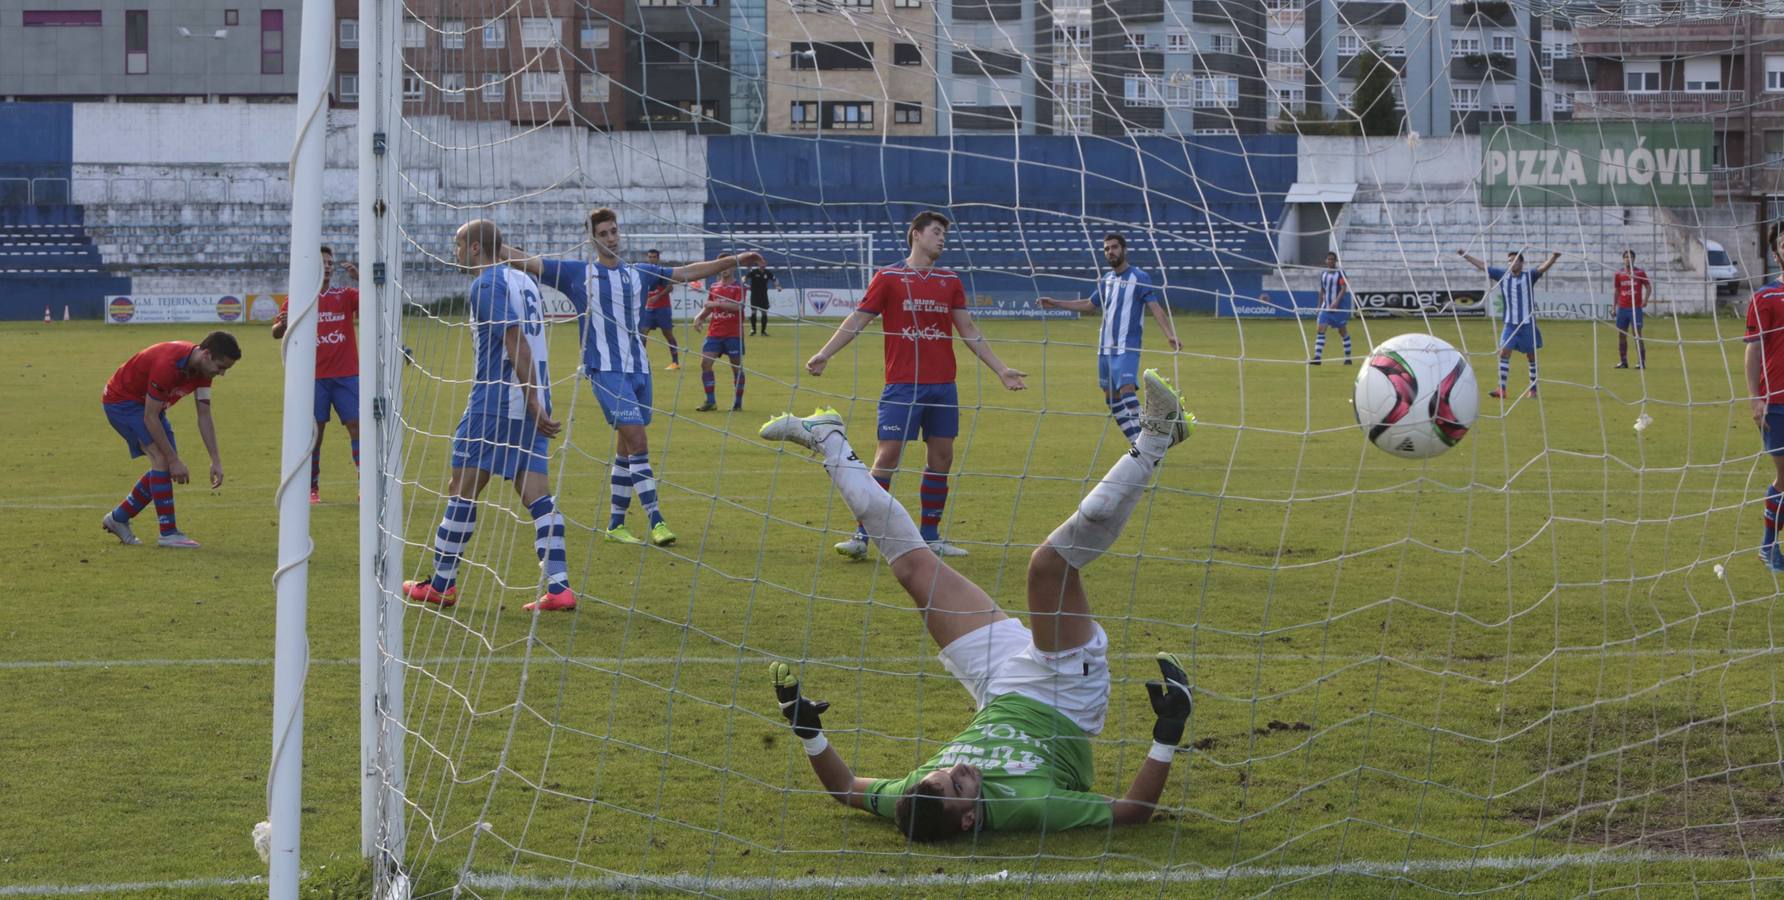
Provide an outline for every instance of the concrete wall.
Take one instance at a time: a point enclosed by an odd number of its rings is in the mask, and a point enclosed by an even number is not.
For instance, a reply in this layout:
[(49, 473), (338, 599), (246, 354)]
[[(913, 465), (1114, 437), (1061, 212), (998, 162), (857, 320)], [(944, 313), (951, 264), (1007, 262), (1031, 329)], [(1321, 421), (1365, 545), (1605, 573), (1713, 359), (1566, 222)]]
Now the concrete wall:
[[(292, 95), (296, 93), (301, 1), (293, 0), (246, 5), (230, 0), (82, 0), (76, 3), (35, 0), (0, 0), (0, 97), (160, 96), (217, 94), (244, 95)], [(277, 74), (262, 74), (262, 9), (283, 11), (283, 65)], [(126, 11), (147, 11), (147, 70), (138, 75), (126, 73)], [(99, 10), (101, 25), (23, 27), (24, 10)], [(237, 25), (226, 25), (226, 9), (237, 12)], [(180, 35), (183, 26), (192, 36)]]

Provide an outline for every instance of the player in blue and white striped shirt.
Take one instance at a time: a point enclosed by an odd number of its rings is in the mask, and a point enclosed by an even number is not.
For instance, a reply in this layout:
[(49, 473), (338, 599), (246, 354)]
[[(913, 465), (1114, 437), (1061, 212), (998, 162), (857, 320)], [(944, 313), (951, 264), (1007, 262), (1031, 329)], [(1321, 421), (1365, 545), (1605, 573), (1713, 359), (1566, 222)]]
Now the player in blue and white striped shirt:
[(1464, 250), (1457, 250), (1458, 255), (1476, 268), (1486, 272), (1493, 281), (1504, 302), (1504, 324), (1499, 343), (1499, 388), (1489, 393), (1492, 398), (1503, 398), (1506, 394), (1509, 371), (1509, 356), (1515, 350), (1527, 356), (1530, 385), (1526, 396), (1534, 397), (1537, 392), (1538, 370), (1535, 352), (1542, 346), (1542, 338), (1536, 323), (1533, 285), (1562, 257), (1558, 252), (1552, 253), (1545, 262), (1533, 270), (1526, 268), (1523, 253), (1518, 251), (1508, 252), (1508, 267), (1488, 267), (1484, 262), (1471, 256)]
[(1060, 300), (1048, 297), (1037, 298), (1041, 307), (1088, 312), (1096, 309), (1103, 314), (1098, 343), (1098, 379), (1110, 411), (1129, 442), (1133, 441), (1140, 430), (1140, 405), (1137, 393), (1144, 313), (1150, 311), (1172, 350), (1181, 350), (1181, 345), (1162, 302), (1147, 273), (1129, 265), (1126, 258), (1126, 241), (1122, 235), (1111, 233), (1104, 237), (1103, 250), (1109, 270), (1101, 276), (1097, 289), (1089, 299)]
[(548, 442), (562, 427), (551, 416), (550, 376), (539, 287), (530, 277), (500, 264), (508, 254), (496, 225), (488, 220), (474, 220), (459, 228), (454, 241), (455, 259), (462, 267), (478, 273), (468, 295), (473, 353), (473, 382), (465, 412), (453, 434), (447, 506), (435, 538), (434, 574), (430, 580), (404, 582), (404, 594), (411, 600), (451, 607), (457, 600), (456, 575), (462, 554), (476, 526), (476, 499), (493, 473), (510, 480), (534, 519), (536, 548), (547, 583), (546, 595), (522, 608), (531, 611), (572, 610), (577, 604), (569, 583), (565, 558), (564, 521), (549, 490), (547, 475)]
[(606, 539), (624, 544), (643, 544), (626, 526), (626, 516), (634, 493), (650, 517), (649, 542), (664, 547), (677, 540), (658, 510), (655, 478), (650, 466), (646, 430), (652, 415), (652, 380), (639, 327), (647, 295), (660, 285), (704, 279), (739, 265), (762, 265), (761, 255), (753, 252), (674, 267), (628, 263), (620, 257), (621, 235), (615, 211), (605, 207), (594, 210), (588, 219), (597, 261), (544, 259), (511, 254), (507, 262), (540, 278), (543, 283), (567, 295), (579, 315), (583, 368), (606, 419), (616, 430), (616, 449), (611, 472), (611, 513)]
[(1353, 298), (1343, 271), (1339, 267), (1339, 258), (1335, 252), (1328, 252), (1325, 261), (1325, 268), (1322, 272), (1318, 297), (1318, 308), (1317, 329), (1314, 352), (1309, 364), (1317, 366), (1321, 364), (1327, 328), (1332, 327), (1337, 329), (1342, 340), (1346, 365), (1352, 365), (1352, 345), (1347, 326), (1352, 313)]

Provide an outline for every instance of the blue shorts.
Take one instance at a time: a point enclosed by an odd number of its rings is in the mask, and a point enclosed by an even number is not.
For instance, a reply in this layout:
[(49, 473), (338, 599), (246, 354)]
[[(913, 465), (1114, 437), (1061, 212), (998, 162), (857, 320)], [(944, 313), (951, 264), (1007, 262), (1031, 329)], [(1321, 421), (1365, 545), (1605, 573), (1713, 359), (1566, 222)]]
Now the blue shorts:
[(1503, 328), (1500, 340), (1500, 349), (1528, 354), (1532, 354), (1543, 346), (1540, 331), (1533, 321), (1522, 325), (1507, 325)]
[(1765, 421), (1766, 427), (1762, 435), (1762, 439), (1766, 453), (1773, 456), (1784, 456), (1784, 404), (1770, 404), (1767, 408)]
[(957, 437), (959, 430), (959, 416), (957, 388), (954, 383), (932, 384), (903, 384), (886, 384), (878, 408), (878, 439), (882, 441), (907, 441)]
[(1353, 312), (1348, 309), (1328, 309), (1318, 312), (1317, 323), (1318, 327), (1346, 328)]
[(641, 332), (657, 329), (666, 331), (673, 328), (673, 309), (669, 306), (655, 308), (643, 308), (637, 330)]
[(1113, 391), (1125, 386), (1139, 386), (1140, 354), (1136, 350), (1122, 353), (1111, 354), (1099, 353), (1097, 359), (1097, 374), (1099, 387), (1106, 392)]
[[(136, 401), (102, 404), (108, 420), (115, 431), (123, 437), (133, 459), (146, 455), (146, 450), (153, 442), (144, 419), (145, 405)], [(159, 417), (159, 421), (170, 445), (177, 451), (174, 434), (163, 410)]]
[(331, 406), (342, 423), (353, 423), (359, 420), (359, 376), (316, 379), (314, 401), (314, 419), (319, 423), (329, 422)]
[(514, 418), (486, 415), (468, 415), (461, 419), (454, 434), (451, 452), (452, 468), (486, 471), (512, 481), (520, 471), (546, 473), (549, 453), (548, 440), (539, 434), (530, 418)]
[(1632, 308), (1617, 308), (1615, 323), (1618, 331), (1630, 331), (1633, 323), (1633, 330), (1641, 330), (1645, 317), (1642, 309)]
[(718, 337), (707, 337), (702, 347), (702, 353), (708, 355), (724, 355), (735, 358), (741, 357), (744, 352), (742, 337)]
[(587, 373), (606, 421), (612, 426), (633, 425), (648, 426), (652, 417), (652, 382), (649, 373), (630, 373), (603, 371)]

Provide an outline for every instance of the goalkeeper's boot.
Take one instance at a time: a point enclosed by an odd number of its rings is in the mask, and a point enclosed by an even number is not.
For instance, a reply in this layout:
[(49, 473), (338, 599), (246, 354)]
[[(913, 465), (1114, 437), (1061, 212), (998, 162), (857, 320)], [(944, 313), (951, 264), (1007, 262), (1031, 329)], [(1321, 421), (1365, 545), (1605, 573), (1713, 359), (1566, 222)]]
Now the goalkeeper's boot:
[(936, 540), (928, 543), (928, 547), (939, 557), (963, 557), (968, 555), (968, 551), (944, 540)]
[(649, 542), (655, 546), (664, 547), (674, 544), (677, 538), (664, 521), (660, 521), (651, 527), (649, 534)]
[(641, 545), (645, 542), (633, 535), (624, 523), (604, 531), (606, 541), (629, 545)]
[(859, 561), (867, 558), (868, 544), (864, 535), (858, 533), (843, 541), (836, 543), (833, 548), (838, 554), (854, 561)]
[(576, 609), (576, 599), (573, 591), (567, 587), (562, 590), (544, 594), (538, 601), (524, 605), (523, 609), (530, 612), (549, 611), (568, 611)]
[(457, 585), (451, 585), (443, 593), (432, 586), (431, 581), (404, 581), (403, 590), (405, 598), (414, 602), (434, 604), (443, 607), (450, 607), (456, 605), (458, 592)]
[(191, 549), (196, 549), (200, 547), (200, 543), (178, 530), (161, 533), (157, 542), (158, 546), (166, 548)]
[(141, 544), (141, 540), (135, 536), (128, 521), (118, 522), (109, 511), (102, 519), (102, 528), (117, 537), (122, 544), (132, 546)]
[(831, 434), (844, 432), (844, 424), (839, 412), (833, 408), (817, 408), (812, 415), (801, 418), (788, 413), (784, 413), (771, 419), (760, 428), (759, 435), (762, 439), (792, 442), (813, 451), (819, 450), (822, 441)]
[(1182, 394), (1155, 369), (1148, 369), (1142, 375), (1142, 411), (1140, 423), (1143, 431), (1153, 434), (1170, 436), (1170, 447), (1181, 443), (1189, 437), (1195, 424), (1194, 415), (1183, 409)]

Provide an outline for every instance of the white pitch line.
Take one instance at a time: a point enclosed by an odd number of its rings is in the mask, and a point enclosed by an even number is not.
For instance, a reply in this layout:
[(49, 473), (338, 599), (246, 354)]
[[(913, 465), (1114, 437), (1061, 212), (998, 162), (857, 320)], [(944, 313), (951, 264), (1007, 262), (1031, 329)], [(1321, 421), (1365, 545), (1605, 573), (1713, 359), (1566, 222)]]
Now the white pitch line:
[[(1602, 650), (1568, 647), (1544, 653), (1529, 652), (1479, 658), (1466, 654), (1463, 660), (1451, 654), (1257, 653), (1192, 654), (1187, 659), (1226, 662), (1287, 661), (1355, 663), (1374, 660), (1416, 662), (1452, 662), (1467, 665), (1535, 661), (1550, 657), (1585, 656), (1596, 659), (1630, 659), (1705, 656), (1750, 657), (1781, 651), (1779, 647), (1685, 648), (1670, 650)], [(752, 665), (775, 660), (853, 666), (914, 665), (936, 661), (935, 655), (855, 657), (837, 656), (804, 658), (755, 654), (724, 656), (561, 657), (541, 652), (529, 658), (518, 656), (476, 656), (432, 657), (408, 663), (419, 667), (480, 664), (546, 666), (561, 662), (587, 666), (612, 668), (627, 665), (659, 666), (664, 665), (705, 666)], [(187, 668), (272, 667), (272, 658), (197, 658), (191, 659), (67, 660), (0, 661), (0, 670), (69, 670), (127, 668)], [(311, 666), (359, 667), (358, 658), (310, 659)], [(1121, 660), (1152, 660), (1154, 653), (1116, 653), (1108, 656)]]
[(1419, 874), (1569, 868), (1583, 866), (1666, 863), (1745, 863), (1784, 861), (1784, 850), (1743, 856), (1610, 851), (1546, 856), (1422, 859), (1271, 866), (1249, 866), (1126, 872), (1076, 872), (1042, 873), (1004, 871), (981, 875), (922, 873), (906, 877), (882, 876), (803, 876), (788, 878), (757, 876), (711, 876), (682, 873), (659, 876), (610, 876), (602, 878), (540, 877), (469, 872), (460, 884), (479, 889), (622, 892), (661, 890), (726, 894), (757, 892), (927, 887), (960, 888), (983, 885), (1094, 885), (1124, 883), (1159, 884), (1188, 884), (1235, 880), (1295, 881), (1324, 876), (1398, 877)]
[(154, 882), (129, 882), (105, 884), (56, 885), (0, 885), (0, 897), (45, 897), (102, 894), (121, 894), (153, 891), (157, 892), (210, 889), (235, 886), (265, 884), (263, 876), (240, 876), (234, 877), (184, 879)]

